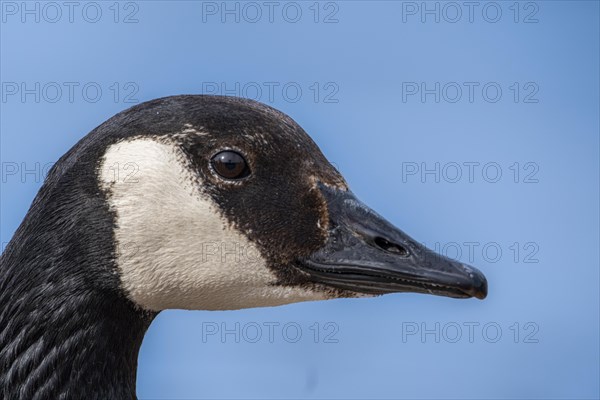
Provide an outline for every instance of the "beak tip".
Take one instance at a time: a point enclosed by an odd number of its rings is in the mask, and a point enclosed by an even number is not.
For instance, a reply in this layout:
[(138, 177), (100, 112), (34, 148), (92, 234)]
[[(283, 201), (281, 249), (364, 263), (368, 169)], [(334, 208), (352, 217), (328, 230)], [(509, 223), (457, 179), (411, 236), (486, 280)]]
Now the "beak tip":
[(488, 293), (488, 285), (487, 280), (483, 273), (477, 269), (467, 264), (462, 263), (462, 267), (465, 272), (467, 272), (470, 279), (470, 283), (465, 293), (471, 297), (474, 297), (482, 300), (486, 298)]
[(478, 271), (480, 273), (474, 274), (473, 279), (473, 283), (471, 291), (471, 294), (475, 297), (481, 300), (486, 299), (488, 292), (488, 285), (487, 280), (483, 274)]

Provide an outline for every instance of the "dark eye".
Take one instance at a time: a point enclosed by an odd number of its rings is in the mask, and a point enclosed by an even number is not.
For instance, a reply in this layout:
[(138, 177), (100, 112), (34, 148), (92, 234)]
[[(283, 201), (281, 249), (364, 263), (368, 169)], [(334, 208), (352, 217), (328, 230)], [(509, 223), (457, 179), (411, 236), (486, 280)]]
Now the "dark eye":
[(222, 151), (215, 155), (211, 160), (213, 168), (221, 177), (228, 179), (240, 179), (249, 175), (250, 171), (244, 158), (239, 153), (232, 151)]

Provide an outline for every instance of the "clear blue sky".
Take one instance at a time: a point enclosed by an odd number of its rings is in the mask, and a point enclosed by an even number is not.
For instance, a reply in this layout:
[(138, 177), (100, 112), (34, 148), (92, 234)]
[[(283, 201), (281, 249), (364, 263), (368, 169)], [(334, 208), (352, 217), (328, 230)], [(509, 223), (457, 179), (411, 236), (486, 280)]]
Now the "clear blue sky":
[(390, 295), (374, 299), (344, 300), (229, 312), (162, 312), (150, 329), (141, 350), (137, 392), (142, 399), (193, 398), (599, 398), (599, 9), (597, 1), (478, 2), (471, 7), (457, 3), (374, 1), (241, 3), (166, 1), (55, 3), (2, 1), (1, 52), (1, 242), (8, 243), (39, 187), (44, 171), (79, 139), (107, 118), (135, 103), (166, 95), (208, 92), (253, 97), (281, 109), (300, 123), (344, 174), (357, 196), (419, 241), (480, 268), (489, 278), (489, 297), (484, 301), (451, 299), (409, 294)]

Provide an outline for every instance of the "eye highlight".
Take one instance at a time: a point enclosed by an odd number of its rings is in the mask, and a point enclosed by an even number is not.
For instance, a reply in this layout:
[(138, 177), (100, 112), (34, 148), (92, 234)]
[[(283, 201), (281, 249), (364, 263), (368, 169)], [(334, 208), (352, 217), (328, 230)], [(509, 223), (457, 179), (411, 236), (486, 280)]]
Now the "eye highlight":
[(215, 172), (223, 178), (233, 180), (245, 178), (251, 174), (246, 161), (242, 155), (234, 151), (226, 150), (227, 151), (222, 151), (213, 156), (211, 160), (211, 164)]

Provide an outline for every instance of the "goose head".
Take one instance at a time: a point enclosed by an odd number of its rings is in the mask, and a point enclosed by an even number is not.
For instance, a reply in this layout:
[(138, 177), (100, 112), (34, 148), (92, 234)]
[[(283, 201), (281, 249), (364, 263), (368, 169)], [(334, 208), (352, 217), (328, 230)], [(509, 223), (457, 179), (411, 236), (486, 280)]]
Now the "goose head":
[(134, 115), (137, 126), (127, 135), (106, 147), (99, 165), (99, 185), (113, 214), (117, 270), (126, 294), (137, 306), (156, 311), (172, 308), (220, 310), (279, 305), (300, 301), (382, 294), (396, 292), (420, 292), (455, 297), (486, 297), (486, 280), (476, 269), (433, 253), (363, 204), (352, 194), (343, 178), (299, 125), (282, 113), (254, 101), (216, 97), (183, 97), (141, 106)]
[(402, 232), (356, 198), (339, 172), (330, 164), (304, 130), (285, 114), (254, 101), (216, 96), (174, 96), (143, 103), (114, 116), (88, 134), (55, 164), (0, 260), (0, 393), (7, 398), (134, 398), (137, 353), (147, 327), (158, 312), (167, 309), (223, 310), (282, 305), (302, 301), (371, 296), (397, 292), (418, 292), (458, 298), (485, 298), (488, 286), (482, 273), (472, 267), (436, 254)]

